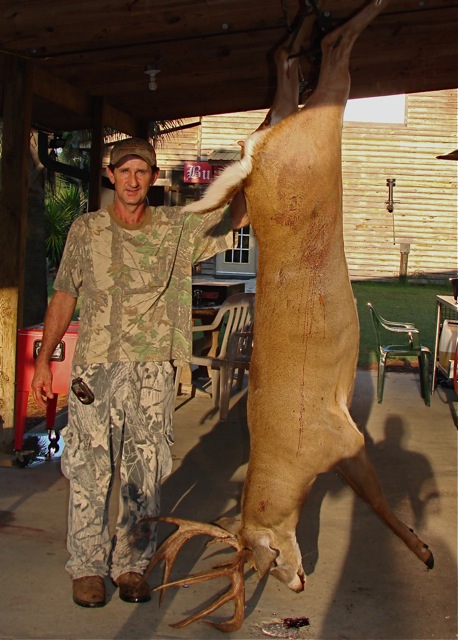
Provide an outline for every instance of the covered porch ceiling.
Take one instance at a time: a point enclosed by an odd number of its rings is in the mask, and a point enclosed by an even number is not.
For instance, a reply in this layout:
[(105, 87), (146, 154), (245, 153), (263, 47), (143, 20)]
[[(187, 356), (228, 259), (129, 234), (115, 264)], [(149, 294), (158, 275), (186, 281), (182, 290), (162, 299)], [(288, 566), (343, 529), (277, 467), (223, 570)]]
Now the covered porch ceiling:
[[(178, 119), (270, 107), (275, 85), (272, 52), (293, 22), (299, 10), (308, 12), (309, 35), (317, 17), (310, 0), (264, 0), (258, 3), (242, 0), (67, 0), (58, 3), (45, 0), (0, 1), (0, 83), (8, 82), (11, 57), (19, 57), (28, 71), (32, 89), (32, 125), (45, 131), (88, 129), (93, 126), (94, 99), (105, 106), (105, 124), (129, 133), (143, 129), (152, 121)], [(351, 98), (456, 88), (458, 84), (458, 0), (392, 0), (384, 12), (362, 35), (353, 50), (351, 67), (352, 81)], [(339, 21), (351, 15), (361, 4), (358, 0), (317, 0), (319, 12), (329, 12), (332, 21)], [(147, 66), (158, 67), (157, 90), (148, 90)], [(305, 55), (302, 60), (303, 75), (307, 78), (311, 63)], [(309, 36), (303, 45), (306, 51), (311, 48)]]

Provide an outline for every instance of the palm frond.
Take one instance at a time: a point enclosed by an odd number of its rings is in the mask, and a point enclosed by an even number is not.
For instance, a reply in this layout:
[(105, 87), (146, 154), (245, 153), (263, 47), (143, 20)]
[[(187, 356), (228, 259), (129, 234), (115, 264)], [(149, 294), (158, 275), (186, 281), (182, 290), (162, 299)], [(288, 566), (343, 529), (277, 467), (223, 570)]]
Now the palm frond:
[(80, 186), (75, 183), (69, 183), (58, 177), (55, 193), (48, 192), (45, 205), (45, 227), (46, 237), (45, 242), (47, 259), (50, 267), (55, 269), (59, 266), (64, 248), (68, 232), (73, 221), (79, 216), (87, 211), (87, 198)]

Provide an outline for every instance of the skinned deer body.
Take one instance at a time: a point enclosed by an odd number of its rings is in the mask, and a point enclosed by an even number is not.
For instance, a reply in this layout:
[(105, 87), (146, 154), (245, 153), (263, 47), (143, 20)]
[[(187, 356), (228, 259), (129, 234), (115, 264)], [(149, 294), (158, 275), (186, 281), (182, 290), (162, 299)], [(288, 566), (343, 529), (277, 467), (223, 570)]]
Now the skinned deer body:
[[(249, 377), (248, 418), (250, 437), (250, 457), (243, 491), (241, 527), (229, 543), (254, 564), (261, 578), (269, 571), (296, 592), (304, 588), (305, 577), (295, 531), (303, 503), (318, 474), (335, 469), (422, 561), (432, 569), (433, 557), (425, 544), (395, 516), (387, 502), (365, 450), (363, 436), (351, 418), (348, 408), (352, 395), (358, 355), (359, 333), (358, 319), (344, 255), (341, 166), (341, 138), (343, 114), (350, 87), (348, 67), (351, 48), (358, 35), (388, 2), (373, 0), (345, 24), (323, 38), (323, 56), (318, 85), (304, 108), (297, 111), (297, 78), (284, 51), (277, 55), (278, 88), (276, 100), (267, 120), (275, 126), (260, 129), (246, 141), (243, 160), (226, 170), (208, 190), (203, 200), (189, 207), (199, 211), (212, 210), (243, 184), (250, 220), (258, 242), (259, 260), (255, 308), (255, 338)], [(239, 627), (244, 614), (236, 611), (233, 621), (216, 627), (228, 631)], [(182, 541), (197, 532), (205, 533), (205, 524), (187, 534), (182, 522)], [(212, 607), (184, 621), (184, 625), (209, 614)], [(153, 560), (152, 567), (167, 556), (167, 549)], [(168, 559), (169, 566), (177, 554), (173, 550)], [(239, 595), (233, 584), (230, 594), (235, 598)]]

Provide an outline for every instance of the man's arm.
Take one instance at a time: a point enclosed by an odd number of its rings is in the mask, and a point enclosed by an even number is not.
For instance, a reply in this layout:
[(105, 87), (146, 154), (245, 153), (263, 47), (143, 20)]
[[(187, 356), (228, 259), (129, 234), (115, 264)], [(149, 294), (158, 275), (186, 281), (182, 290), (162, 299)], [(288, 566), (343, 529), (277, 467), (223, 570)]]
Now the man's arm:
[(232, 222), (233, 229), (239, 229), (246, 226), (250, 223), (249, 218), (247, 213), (247, 209), (246, 202), (243, 190), (239, 190), (233, 197), (230, 203), (230, 207)]
[(54, 395), (52, 391), (52, 375), (49, 364), (52, 355), (57, 345), (62, 338), (66, 331), (72, 318), (76, 305), (78, 299), (62, 291), (56, 291), (53, 296), (48, 308), (45, 319), (42, 343), (40, 350), (35, 363), (35, 370), (33, 379), (31, 385), (35, 400), (42, 409), (46, 409), (46, 405), (47, 399), (52, 399)]

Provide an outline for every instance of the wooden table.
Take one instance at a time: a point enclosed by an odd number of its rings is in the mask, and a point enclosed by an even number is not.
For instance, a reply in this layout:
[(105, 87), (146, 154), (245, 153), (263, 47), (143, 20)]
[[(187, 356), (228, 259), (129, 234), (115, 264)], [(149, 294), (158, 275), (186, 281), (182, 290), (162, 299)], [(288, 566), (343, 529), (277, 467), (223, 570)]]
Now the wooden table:
[(438, 369), (445, 377), (449, 377), (450, 372), (443, 367), (439, 361), (439, 352), (440, 340), (444, 319), (455, 321), (458, 321), (458, 305), (452, 296), (437, 295), (436, 298), (437, 313), (436, 326), (436, 336), (433, 366), (432, 381), (432, 392), (434, 392), (436, 384), (436, 377)]
[(194, 306), (192, 308), (192, 316), (193, 322), (196, 320), (201, 320), (203, 324), (211, 324), (215, 318), (218, 312), (222, 305), (214, 306), (216, 305), (208, 306), (202, 306), (204, 305), (198, 307)]
[(193, 305), (196, 304), (197, 295), (200, 299), (200, 307), (209, 307), (210, 303), (217, 308), (228, 298), (232, 295), (245, 292), (245, 282), (243, 281), (228, 279), (224, 280), (206, 279), (201, 276), (194, 276), (192, 281), (193, 301)]

